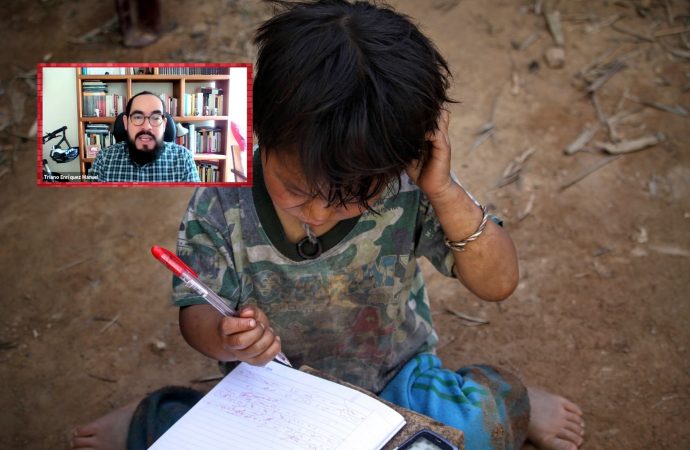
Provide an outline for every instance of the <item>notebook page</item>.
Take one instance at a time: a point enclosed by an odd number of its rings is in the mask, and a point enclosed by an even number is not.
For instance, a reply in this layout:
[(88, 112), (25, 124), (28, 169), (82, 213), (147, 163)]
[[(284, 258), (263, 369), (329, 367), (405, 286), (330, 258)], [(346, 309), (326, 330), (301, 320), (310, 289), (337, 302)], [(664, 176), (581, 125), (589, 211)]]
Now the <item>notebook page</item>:
[(379, 449), (405, 424), (404, 418), (394, 410), (376, 399), (355, 390), (279, 364), (272, 362), (265, 367), (257, 367), (242, 363), (230, 373), (150, 448), (154, 450), (267, 449), (304, 450), (350, 449), (354, 450)]

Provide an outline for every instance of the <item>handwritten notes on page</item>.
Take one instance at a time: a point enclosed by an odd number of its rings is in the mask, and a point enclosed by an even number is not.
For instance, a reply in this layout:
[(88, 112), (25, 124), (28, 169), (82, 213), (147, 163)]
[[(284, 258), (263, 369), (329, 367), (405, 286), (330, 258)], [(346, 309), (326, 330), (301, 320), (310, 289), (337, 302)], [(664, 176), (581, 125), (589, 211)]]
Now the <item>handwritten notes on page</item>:
[(372, 397), (342, 385), (272, 362), (263, 368), (241, 363), (149, 448), (153, 450), (214, 450), (229, 449), (340, 450), (377, 450), (384, 446), (404, 425), (405, 420), (398, 412)]

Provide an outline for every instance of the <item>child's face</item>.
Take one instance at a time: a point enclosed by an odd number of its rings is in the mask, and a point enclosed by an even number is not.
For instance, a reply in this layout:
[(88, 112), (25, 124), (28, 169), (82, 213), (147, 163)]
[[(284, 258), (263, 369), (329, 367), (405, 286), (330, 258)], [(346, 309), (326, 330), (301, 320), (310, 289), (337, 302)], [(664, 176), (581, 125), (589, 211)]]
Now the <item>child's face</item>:
[(305, 181), (304, 176), (297, 160), (296, 156), (273, 153), (268, 157), (262, 152), (263, 171), (266, 187), (275, 207), (279, 209), (303, 223), (310, 225), (313, 229), (324, 228), (343, 220), (358, 216), (365, 210), (355, 203), (343, 205), (328, 205), (327, 201), (320, 196), (315, 196), (310, 193), (309, 184)]

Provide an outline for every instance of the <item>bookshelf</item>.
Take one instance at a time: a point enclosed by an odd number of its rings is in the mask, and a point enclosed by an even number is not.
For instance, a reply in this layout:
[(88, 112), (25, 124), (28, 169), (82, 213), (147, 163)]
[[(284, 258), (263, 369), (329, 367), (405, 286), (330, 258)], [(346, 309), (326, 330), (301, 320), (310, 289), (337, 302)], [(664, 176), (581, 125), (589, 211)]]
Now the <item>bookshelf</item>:
[(202, 182), (245, 182), (247, 178), (246, 164), (240, 154), (240, 149), (231, 132), (230, 106), (231, 72), (230, 67), (172, 67), (168, 66), (152, 67), (76, 67), (80, 174), (85, 175), (100, 149), (116, 143), (111, 131), (116, 116), (124, 111), (128, 99), (139, 92), (148, 91), (159, 94), (169, 114), (189, 132), (184, 136), (177, 135), (176, 142), (192, 151)]

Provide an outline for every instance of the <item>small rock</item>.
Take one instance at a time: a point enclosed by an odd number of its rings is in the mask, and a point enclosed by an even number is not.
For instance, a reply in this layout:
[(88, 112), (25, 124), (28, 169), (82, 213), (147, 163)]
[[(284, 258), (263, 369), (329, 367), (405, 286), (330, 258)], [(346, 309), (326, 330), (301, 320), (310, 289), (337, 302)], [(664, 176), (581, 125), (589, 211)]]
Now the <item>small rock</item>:
[(151, 344), (151, 346), (152, 350), (156, 353), (161, 353), (165, 350), (167, 349), (167, 344), (164, 342), (160, 340), (156, 339), (154, 339)]
[(633, 233), (631, 237), (633, 241), (642, 244), (646, 243), (649, 240), (647, 231), (645, 227), (641, 227), (634, 233)]
[(547, 49), (544, 56), (548, 66), (553, 69), (559, 69), (565, 66), (565, 52), (562, 48), (558, 47), (552, 47)]
[(600, 277), (605, 278), (613, 278), (614, 276), (614, 272), (598, 260), (594, 260), (593, 266), (594, 270)]
[(193, 38), (200, 38), (207, 34), (208, 30), (208, 27), (205, 23), (202, 22), (195, 24), (192, 29), (190, 35)]
[(636, 246), (630, 252), (632, 256), (637, 257), (643, 257), (648, 256), (648, 252), (644, 248), (637, 246)]

